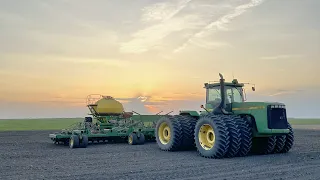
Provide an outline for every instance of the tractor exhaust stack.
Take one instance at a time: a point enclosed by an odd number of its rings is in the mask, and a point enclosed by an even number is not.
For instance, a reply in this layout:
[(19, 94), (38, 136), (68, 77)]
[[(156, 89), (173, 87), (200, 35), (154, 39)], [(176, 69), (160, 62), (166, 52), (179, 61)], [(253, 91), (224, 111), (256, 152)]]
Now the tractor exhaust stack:
[(223, 114), (228, 115), (233, 113), (229, 112), (224, 108), (226, 108), (226, 104), (225, 97), (226, 99), (225, 88), (225, 79), (224, 79), (222, 74), (220, 73), (219, 72), (220, 80), (220, 85), (221, 97), (221, 101), (219, 106), (215, 109), (214, 108), (213, 114)]

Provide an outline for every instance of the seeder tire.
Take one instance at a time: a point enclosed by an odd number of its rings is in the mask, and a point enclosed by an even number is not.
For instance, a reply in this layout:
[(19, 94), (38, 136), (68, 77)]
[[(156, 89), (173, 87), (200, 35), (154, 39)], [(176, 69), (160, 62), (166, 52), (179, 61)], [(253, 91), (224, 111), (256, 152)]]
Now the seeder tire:
[(68, 140), (68, 138), (64, 140), (63, 143), (64, 146), (69, 146), (70, 138)]
[(197, 120), (191, 116), (187, 115), (177, 115), (175, 116), (181, 125), (183, 134), (182, 145), (181, 149), (182, 148), (184, 150), (192, 150), (196, 148), (195, 146), (194, 135), (195, 126), (197, 122)]
[(174, 151), (181, 150), (182, 147), (183, 131), (182, 127), (179, 121), (175, 116), (169, 115), (159, 119), (156, 125), (155, 132), (156, 141), (159, 148), (164, 151)]
[(145, 137), (143, 133), (140, 133), (140, 137), (138, 139), (138, 143), (139, 145), (143, 145), (145, 142)]
[(88, 141), (88, 136), (84, 135), (82, 135), (82, 140), (80, 144), (80, 148), (86, 148), (88, 145), (89, 139)]
[(70, 138), (69, 143), (69, 147), (73, 149), (74, 148), (78, 148), (80, 143), (79, 141), (80, 141), (78, 136), (76, 135), (72, 135)]
[(239, 117), (236, 120), (237, 125), (240, 130), (241, 138), (240, 148), (236, 156), (238, 157), (242, 157), (248, 155), (252, 146), (252, 127), (251, 129), (250, 124), (246, 119)]
[(285, 143), (283, 149), (279, 152), (282, 153), (287, 153), (292, 148), (294, 141), (294, 135), (293, 130), (290, 124), (288, 122), (289, 133), (284, 136), (286, 136)]
[(217, 116), (209, 114), (203, 116), (199, 118), (195, 126), (194, 135), (195, 139), (195, 143), (198, 152), (202, 157), (218, 159), (224, 157), (228, 150), (230, 141), (229, 138), (229, 134), (228, 129), (223, 116)]
[(272, 136), (270, 137), (261, 137), (253, 138), (253, 143), (251, 151), (254, 154), (259, 154), (261, 155), (266, 154), (270, 154), (274, 150), (276, 141), (276, 136)]
[(228, 116), (222, 116), (224, 121), (225, 122), (228, 129), (229, 135), (229, 141), (230, 141), (228, 150), (225, 155), (225, 157), (230, 158), (235, 156), (239, 151), (241, 143), (241, 133), (236, 121), (239, 121), (239, 118), (236, 116), (226, 115)]
[(138, 138), (136, 134), (137, 133), (131, 133), (128, 137), (128, 144), (133, 145), (137, 145), (139, 143)]

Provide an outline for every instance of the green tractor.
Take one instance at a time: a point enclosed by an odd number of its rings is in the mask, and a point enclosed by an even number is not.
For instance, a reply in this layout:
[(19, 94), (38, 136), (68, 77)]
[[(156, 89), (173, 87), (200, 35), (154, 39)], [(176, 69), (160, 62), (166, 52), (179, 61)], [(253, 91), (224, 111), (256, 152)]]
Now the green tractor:
[[(200, 155), (207, 158), (228, 158), (245, 156), (251, 154), (259, 154), (286, 153), (292, 148), (294, 140), (294, 136), (292, 128), (287, 119), (285, 105), (281, 103), (269, 102), (245, 102), (245, 97), (244, 84), (239, 82), (235, 79), (231, 82), (226, 82), (220, 73), (220, 83), (205, 83), (206, 95), (206, 102), (205, 106), (201, 105), (204, 110), (199, 113), (196, 111), (180, 111), (179, 115), (171, 115), (163, 117), (157, 122), (155, 131), (156, 141), (160, 149), (166, 151), (174, 151), (192, 149), (197, 149)], [(255, 92), (255, 86), (251, 89)]]

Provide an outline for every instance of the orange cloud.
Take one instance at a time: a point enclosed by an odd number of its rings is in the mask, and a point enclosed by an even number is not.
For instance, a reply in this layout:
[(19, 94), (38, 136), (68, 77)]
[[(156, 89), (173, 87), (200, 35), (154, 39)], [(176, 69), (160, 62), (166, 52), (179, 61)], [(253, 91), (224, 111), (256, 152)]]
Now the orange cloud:
[(148, 111), (148, 112), (153, 113), (157, 113), (161, 111), (160, 109), (152, 105), (144, 105)]

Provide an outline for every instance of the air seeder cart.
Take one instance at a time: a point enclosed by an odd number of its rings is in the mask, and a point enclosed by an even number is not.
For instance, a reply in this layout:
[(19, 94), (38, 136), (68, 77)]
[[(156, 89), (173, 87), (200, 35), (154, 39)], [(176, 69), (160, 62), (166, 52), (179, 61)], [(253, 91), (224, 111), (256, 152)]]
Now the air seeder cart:
[[(89, 114), (94, 117), (85, 117), (84, 121), (74, 124), (70, 128), (62, 130), (61, 132), (50, 134), (49, 136), (54, 143), (57, 144), (63, 143), (70, 146), (70, 148), (86, 148), (90, 140), (94, 144), (94, 142), (113, 142), (128, 141), (130, 145), (144, 144), (145, 141), (151, 140), (155, 140), (154, 132), (155, 130), (156, 121), (164, 115), (143, 115), (133, 112), (124, 112), (123, 106), (120, 102), (109, 96), (95, 95), (89, 95), (87, 99), (87, 106), (91, 113)], [(132, 114), (136, 113), (136, 115)]]

